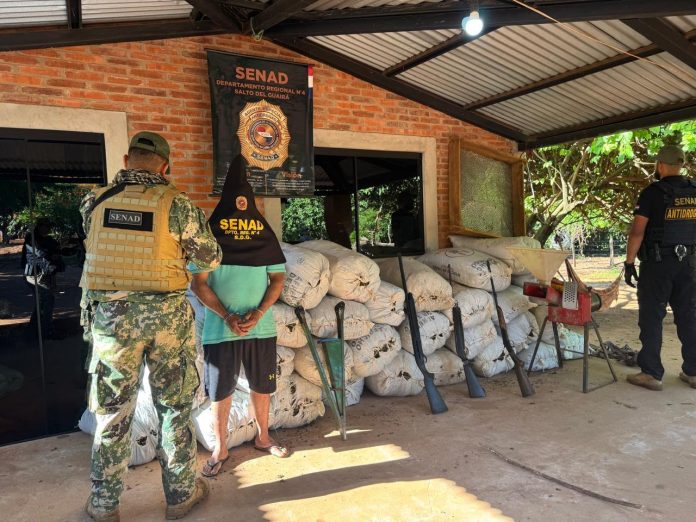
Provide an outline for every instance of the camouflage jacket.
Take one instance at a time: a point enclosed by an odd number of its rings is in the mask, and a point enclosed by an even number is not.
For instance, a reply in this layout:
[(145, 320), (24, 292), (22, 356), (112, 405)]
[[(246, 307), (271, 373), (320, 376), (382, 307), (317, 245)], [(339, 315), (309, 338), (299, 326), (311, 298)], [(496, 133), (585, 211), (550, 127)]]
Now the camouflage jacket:
[[(181, 193), (174, 198), (170, 211), (169, 220), (169, 232), (181, 245), (186, 257), (187, 262), (191, 262), (204, 271), (211, 271), (219, 266), (222, 255), (220, 248), (207, 223), (205, 215), (185, 194)], [(183, 296), (186, 291), (166, 292), (138, 292), (94, 290), (83, 292), (83, 305), (92, 300), (102, 302), (123, 299), (133, 302), (160, 302), (170, 297)], [(119, 171), (114, 179), (113, 185), (124, 183), (146, 185), (165, 184), (169, 183), (164, 176), (143, 170), (131, 169)], [(91, 222), (91, 208), (96, 196), (94, 191), (90, 191), (84, 198), (80, 206), (84, 231), (88, 234)]]

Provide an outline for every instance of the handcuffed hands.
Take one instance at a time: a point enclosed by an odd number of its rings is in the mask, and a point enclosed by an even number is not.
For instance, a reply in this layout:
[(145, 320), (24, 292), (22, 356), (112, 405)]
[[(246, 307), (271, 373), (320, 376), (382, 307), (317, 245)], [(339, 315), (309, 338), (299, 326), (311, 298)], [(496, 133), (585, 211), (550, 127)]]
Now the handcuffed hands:
[(230, 314), (225, 318), (225, 322), (232, 332), (236, 335), (242, 336), (247, 334), (240, 328), (240, 324), (243, 318), (235, 314)]
[(639, 281), (638, 273), (636, 269), (635, 264), (633, 263), (624, 262), (624, 278), (627, 285), (633, 288), (637, 287), (633, 281), (634, 278), (636, 282)]
[(257, 324), (258, 322), (264, 315), (262, 311), (258, 309), (255, 309), (246, 313), (241, 320), (238, 325), (239, 329), (243, 332), (243, 335), (247, 335)]

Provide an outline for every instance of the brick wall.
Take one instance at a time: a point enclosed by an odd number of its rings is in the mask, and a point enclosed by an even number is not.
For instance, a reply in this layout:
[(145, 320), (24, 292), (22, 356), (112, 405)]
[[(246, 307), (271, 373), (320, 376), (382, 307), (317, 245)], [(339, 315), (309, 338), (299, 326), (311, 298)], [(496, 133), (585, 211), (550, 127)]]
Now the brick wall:
[[(210, 197), (212, 174), (211, 115), (205, 49), (210, 48), (251, 55), (310, 63), (309, 59), (266, 42), (258, 42), (243, 36), (216, 36), (0, 53), (0, 102), (84, 108), (127, 112), (129, 135), (140, 130), (150, 130), (162, 133), (170, 142), (173, 152), (173, 182), (204, 208), (211, 209), (216, 201)], [(437, 140), (437, 173), (439, 244), (445, 246), (448, 224), (448, 139), (454, 135), (508, 152), (515, 150), (513, 142), (381, 89), (325, 65), (315, 63), (314, 74), (315, 99), (314, 127), (324, 129), (432, 137)]]

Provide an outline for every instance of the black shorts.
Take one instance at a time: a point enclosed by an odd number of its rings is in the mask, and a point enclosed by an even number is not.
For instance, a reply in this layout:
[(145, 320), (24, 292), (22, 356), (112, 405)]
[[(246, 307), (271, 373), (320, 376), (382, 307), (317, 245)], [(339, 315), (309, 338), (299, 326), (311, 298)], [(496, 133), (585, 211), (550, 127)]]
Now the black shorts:
[(204, 373), (206, 391), (211, 400), (216, 402), (231, 396), (235, 389), (242, 364), (251, 390), (263, 394), (270, 394), (276, 391), (276, 372), (277, 366), (276, 343), (276, 337), (258, 339), (245, 339), (204, 345), (205, 366)]

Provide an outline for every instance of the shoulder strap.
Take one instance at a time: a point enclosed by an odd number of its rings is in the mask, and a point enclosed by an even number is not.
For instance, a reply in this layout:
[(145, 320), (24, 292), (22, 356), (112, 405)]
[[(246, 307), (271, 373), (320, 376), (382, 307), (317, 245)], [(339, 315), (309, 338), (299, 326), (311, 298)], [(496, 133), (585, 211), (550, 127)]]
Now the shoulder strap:
[(104, 190), (101, 194), (96, 197), (91, 206), (86, 210), (90, 213), (101, 203), (107, 199), (114, 196), (123, 191), (124, 191), (127, 185), (125, 184), (119, 184)]

